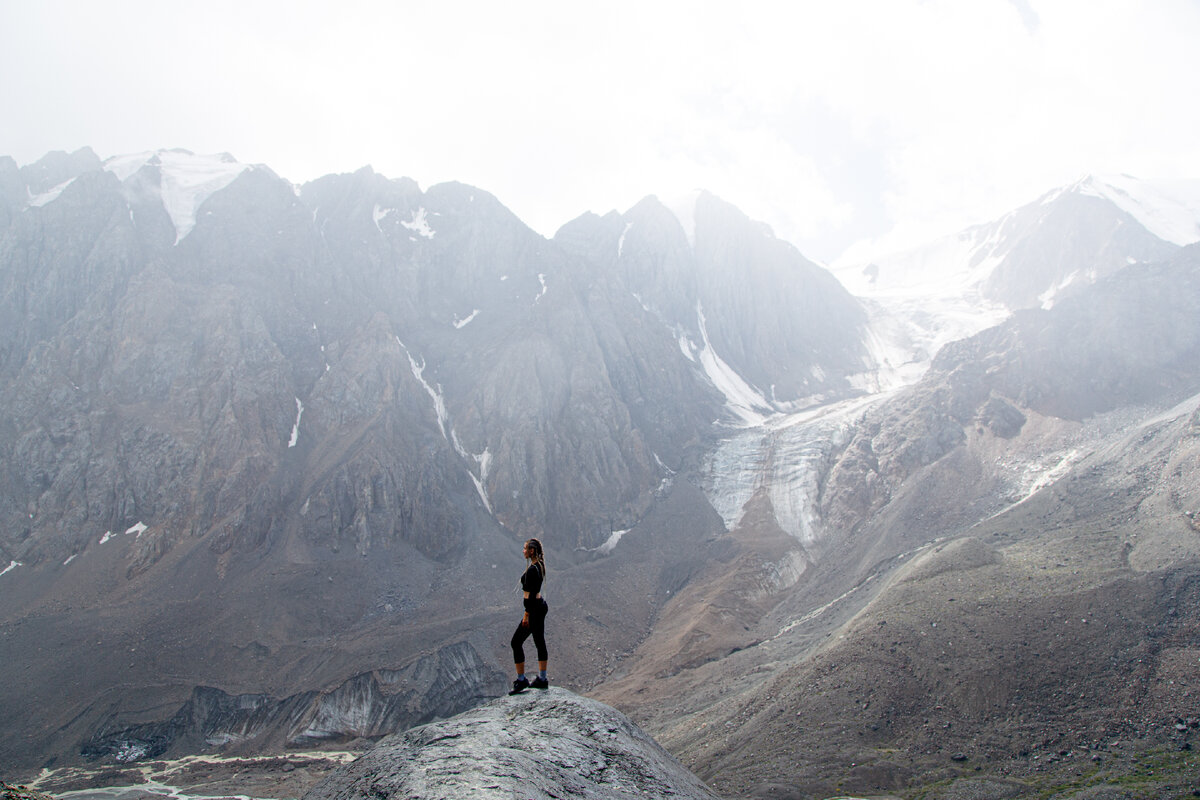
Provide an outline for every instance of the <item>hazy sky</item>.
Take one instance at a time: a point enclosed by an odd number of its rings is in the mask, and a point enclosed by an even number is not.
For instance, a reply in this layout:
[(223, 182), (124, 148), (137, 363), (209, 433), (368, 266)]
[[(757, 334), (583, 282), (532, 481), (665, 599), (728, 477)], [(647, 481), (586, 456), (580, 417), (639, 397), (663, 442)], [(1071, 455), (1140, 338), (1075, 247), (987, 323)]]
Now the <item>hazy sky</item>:
[(0, 152), (26, 165), (50, 151), (90, 146), (102, 157), (175, 146), (201, 153), (229, 152), (243, 162), (263, 163), (296, 183), (369, 165), (389, 177), (412, 176), (424, 187), (446, 180), (464, 180), (492, 193), (545, 236), (584, 211), (624, 210), (649, 193), (668, 199), (703, 187), (734, 203), (815, 258), (830, 262), (855, 240), (909, 241), (987, 220), (1088, 173), (1122, 172), (1148, 178), (1200, 177), (1200, 55), (1200, 0), (836, 0), (780, 2), (418, 2), (170, 2), (0, 0)]

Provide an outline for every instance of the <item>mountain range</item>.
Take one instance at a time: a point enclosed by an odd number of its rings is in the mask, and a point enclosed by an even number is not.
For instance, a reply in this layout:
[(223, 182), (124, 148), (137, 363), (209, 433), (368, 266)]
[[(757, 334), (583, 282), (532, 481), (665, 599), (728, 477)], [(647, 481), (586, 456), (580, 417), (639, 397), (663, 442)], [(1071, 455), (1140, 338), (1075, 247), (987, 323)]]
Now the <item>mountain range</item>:
[(1014, 785), (1069, 767), (1069, 754), (1120, 740), (1142, 749), (1185, 743), (1193, 730), (1200, 451), (1199, 213), (1185, 186), (1090, 178), (924, 249), (831, 273), (721, 199), (702, 192), (668, 205), (650, 196), (624, 213), (584, 214), (545, 240), (483, 190), (453, 182), (428, 188), (363, 170), (294, 186), (264, 166), (170, 150), (105, 160), (83, 149), (22, 166), (0, 159), (0, 562), (0, 762), (16, 772), (88, 761), (111, 764), (211, 750), (251, 754), (362, 741), (472, 707), (505, 687), (524, 537), (546, 543), (553, 678), (623, 709), (722, 794), (888, 791), (986, 772)]

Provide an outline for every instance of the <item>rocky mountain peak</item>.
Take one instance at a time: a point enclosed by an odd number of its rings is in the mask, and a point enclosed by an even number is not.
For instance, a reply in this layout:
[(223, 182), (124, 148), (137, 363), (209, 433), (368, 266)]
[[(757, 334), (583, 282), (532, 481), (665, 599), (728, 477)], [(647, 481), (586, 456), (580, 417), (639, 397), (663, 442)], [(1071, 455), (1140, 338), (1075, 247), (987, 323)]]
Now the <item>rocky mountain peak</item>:
[(21, 174), (31, 196), (39, 195), (87, 171), (101, 168), (101, 161), (91, 148), (85, 147), (70, 153), (59, 151), (49, 153), (38, 161), (21, 168)]
[(873, 364), (862, 342), (866, 313), (828, 271), (805, 258), (791, 245), (776, 238), (767, 226), (754, 221), (732, 205), (707, 192), (695, 192), (678, 208), (670, 207), (651, 195), (620, 216), (587, 216), (565, 225), (554, 241), (594, 262), (609, 265), (631, 294), (671, 330), (690, 360), (701, 366), (738, 418), (754, 418), (764, 413), (811, 404), (816, 397), (843, 396), (854, 392), (847, 377), (869, 370)]

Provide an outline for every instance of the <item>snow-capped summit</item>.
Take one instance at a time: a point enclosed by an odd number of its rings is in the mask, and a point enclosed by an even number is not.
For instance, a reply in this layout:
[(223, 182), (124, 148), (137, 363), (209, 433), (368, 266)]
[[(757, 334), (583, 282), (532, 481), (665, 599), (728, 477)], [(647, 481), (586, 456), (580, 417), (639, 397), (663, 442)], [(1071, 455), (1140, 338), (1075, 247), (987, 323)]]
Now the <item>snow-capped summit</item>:
[[(957, 297), (972, 293), (1012, 309), (1050, 305), (1055, 297), (1069, 286), (1079, 287), (1134, 262), (1157, 260), (1177, 247), (1200, 240), (1200, 180), (1144, 181), (1128, 176), (1087, 176), (1070, 185), (1052, 191), (994, 221), (972, 227), (917, 248), (876, 259), (870, 264), (843, 264), (834, 269), (840, 280), (855, 295), (877, 298), (916, 297)], [(1042, 246), (1051, 240), (1056, 244), (1050, 248)]]
[(197, 209), (212, 195), (227, 186), (251, 166), (236, 161), (230, 154), (198, 155), (183, 149), (169, 149), (113, 157), (104, 161), (104, 168), (124, 183), (147, 166), (157, 168), (160, 174), (159, 187), (164, 206), (176, 229), (176, 243), (185, 238), (195, 226)]
[[(24, 186), (24, 208), (41, 208), (55, 202), (82, 174), (103, 169), (128, 186), (135, 180), (139, 185), (131, 194), (144, 196), (147, 188), (157, 193), (175, 229), (175, 244), (181, 241), (194, 229), (198, 209), (210, 197), (233, 182), (238, 176), (253, 167), (237, 161), (231, 154), (198, 155), (183, 149), (165, 149), (110, 157), (102, 162), (90, 149), (85, 148), (71, 154), (53, 153), (20, 170), (21, 182)], [(155, 174), (145, 175), (144, 170), (153, 170)]]
[(862, 263), (837, 265), (833, 271), (851, 293), (868, 301), (874, 309), (871, 325), (886, 344), (908, 348), (922, 361), (932, 357), (943, 344), (971, 335), (1002, 321), (1015, 309), (1048, 308), (1065, 296), (1135, 263), (1159, 261), (1183, 245), (1200, 239), (1200, 181), (1145, 182), (1128, 176), (1104, 177), (1087, 176), (1071, 185), (1056, 189), (992, 222), (975, 226), (917, 248)]
[(1105, 176), (1088, 176), (1064, 191), (1073, 191), (1081, 195), (1092, 195), (1106, 199), (1131, 216), (1158, 238), (1181, 246), (1200, 241), (1200, 180), (1141, 180), (1128, 175)]

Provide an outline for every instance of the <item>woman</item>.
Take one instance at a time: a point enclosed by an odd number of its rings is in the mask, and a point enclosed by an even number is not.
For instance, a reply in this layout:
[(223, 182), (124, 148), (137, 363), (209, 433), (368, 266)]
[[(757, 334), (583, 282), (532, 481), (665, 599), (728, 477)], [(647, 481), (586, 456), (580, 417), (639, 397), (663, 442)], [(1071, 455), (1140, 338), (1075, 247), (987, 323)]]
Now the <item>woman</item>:
[[(543, 549), (539, 539), (531, 538), (524, 544), (523, 555), (530, 563), (521, 578), (525, 612), (522, 620), (513, 635), (511, 642), (517, 676), (510, 694), (517, 694), (530, 687), (543, 690), (548, 688), (547, 669), (547, 652), (544, 636), (544, 622), (549, 607), (540, 594), (546, 571)], [(531, 682), (525, 676), (523, 642), (532, 634), (537, 653), (539, 673)]]

